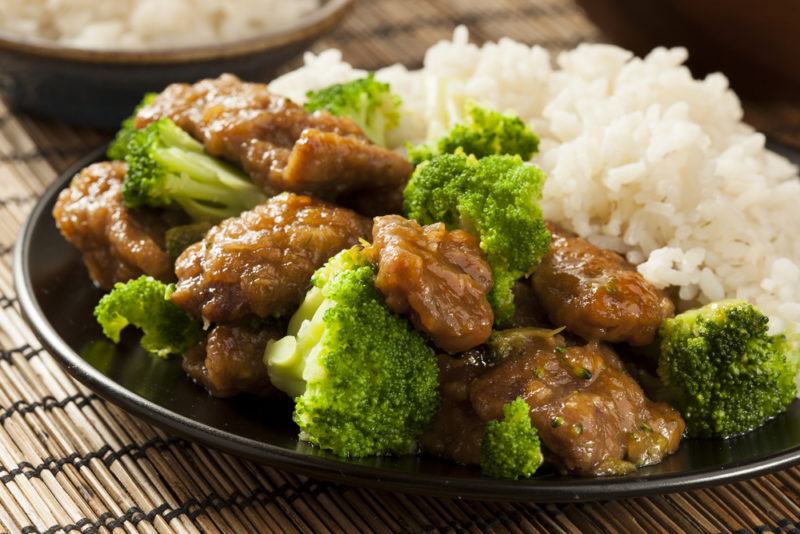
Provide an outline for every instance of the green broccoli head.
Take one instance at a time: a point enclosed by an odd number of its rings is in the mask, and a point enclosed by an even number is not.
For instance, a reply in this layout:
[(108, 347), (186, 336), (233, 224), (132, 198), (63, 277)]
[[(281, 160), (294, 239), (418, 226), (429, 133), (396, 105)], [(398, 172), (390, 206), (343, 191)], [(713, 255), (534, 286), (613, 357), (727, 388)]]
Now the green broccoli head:
[(485, 475), (494, 477), (515, 479), (533, 475), (543, 462), (543, 458), (540, 441), (536, 430), (531, 423), (528, 404), (520, 397), (517, 398), (503, 407), (504, 420), (490, 421), (487, 425), (481, 447), (480, 466)]
[(448, 134), (440, 139), (433, 147), (425, 144), (408, 148), (408, 155), (413, 164), (418, 164), (431, 158), (436, 155), (455, 153), (460, 147), (465, 153), (481, 158), (493, 155), (518, 155), (524, 160), (529, 160), (538, 150), (539, 139), (520, 118), (512, 114), (505, 114), (479, 107), (472, 103), (468, 105), (466, 122), (454, 126)]
[(109, 294), (104, 295), (95, 308), (94, 314), (105, 335), (117, 344), (120, 339), (120, 332), (130, 324), (142, 330), (144, 334), (141, 339), (141, 346), (150, 353), (160, 357), (166, 357), (172, 354), (181, 355), (202, 339), (203, 331), (200, 323), (170, 301), (170, 297), (175, 285), (167, 285), (149, 276), (143, 276), (125, 283), (117, 283)]
[(432, 417), (438, 405), (438, 372), (434, 355), (421, 336), (405, 320), (391, 312), (374, 286), (375, 268), (365, 260), (357, 248), (339, 253), (315, 274), (312, 288), (290, 323), (288, 336), (267, 345), (265, 360), (273, 384), (295, 398), (294, 420), (301, 429), (301, 438), (341, 456), (360, 457), (385, 453), (403, 454), (413, 451), (415, 439)]
[(497, 324), (503, 324), (512, 318), (514, 311), (512, 287), (516, 280), (531, 273), (548, 250), (551, 236), (546, 227), (538, 202), (541, 198), (545, 175), (541, 170), (524, 162), (520, 156), (496, 155), (480, 159), (458, 152), (436, 156), (416, 168), (404, 192), (404, 210), (407, 216), (424, 225), (443, 221), (449, 228), (458, 227), (477, 235), (492, 269), (494, 285), (488, 297), (493, 307)]
[(136, 107), (132, 115), (123, 121), (119, 130), (110, 144), (107, 153), (108, 158), (114, 160), (124, 160), (127, 153), (128, 144), (133, 133), (136, 131), (135, 122), (136, 117), (140, 109), (151, 104), (155, 99), (158, 93), (146, 93), (141, 102)]
[(179, 205), (195, 220), (217, 220), (237, 215), (264, 200), (263, 194), (242, 172), (204, 153), (203, 146), (169, 119), (164, 118), (130, 134), (125, 159), (127, 166), (127, 174), (123, 186), (123, 195), (127, 207), (151, 206), (156, 207)]
[(797, 368), (796, 354), (785, 336), (771, 336), (767, 334), (768, 318), (755, 307), (744, 301), (731, 300), (711, 304), (699, 309), (686, 312), (664, 322), (661, 327), (661, 348), (658, 366), (659, 376), (668, 389), (676, 406), (683, 414), (689, 435), (707, 437), (725, 437), (745, 432), (757, 427), (784, 410), (797, 395), (795, 379)]
[(400, 98), (392, 93), (388, 84), (375, 80), (374, 73), (369, 73), (367, 77), (340, 84), (336, 84), (320, 90), (308, 92), (305, 109), (310, 112), (325, 110), (337, 116), (346, 116), (352, 119), (362, 130), (370, 140), (379, 145), (386, 146), (386, 133), (397, 126), (400, 121), (400, 111), (401, 102)]

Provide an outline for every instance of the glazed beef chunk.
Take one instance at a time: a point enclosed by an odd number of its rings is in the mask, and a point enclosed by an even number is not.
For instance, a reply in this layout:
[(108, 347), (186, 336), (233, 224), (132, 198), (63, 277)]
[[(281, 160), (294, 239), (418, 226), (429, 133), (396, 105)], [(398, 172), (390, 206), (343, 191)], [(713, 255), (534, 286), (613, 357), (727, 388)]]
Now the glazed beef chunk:
[(403, 188), (393, 187), (386, 188), (366, 189), (361, 191), (357, 191), (342, 197), (338, 200), (341, 204), (354, 210), (361, 214), (370, 217), (378, 216), (388, 214), (398, 214), (403, 212)]
[(135, 125), (140, 128), (162, 117), (168, 117), (202, 143), (210, 154), (224, 158), (239, 165), (269, 194), (285, 191), (305, 193), (332, 200), (345, 192), (382, 188), (402, 189), (413, 169), (410, 163), (399, 154), (372, 144), (354, 122), (347, 118), (334, 116), (324, 111), (308, 113), (300, 106), (285, 98), (271, 93), (265, 84), (243, 82), (229, 73), (214, 79), (207, 79), (194, 84), (173, 84), (156, 97), (155, 101), (139, 110)]
[(394, 152), (373, 144), (361, 136), (346, 136), (314, 129), (306, 129), (301, 134), (292, 149), (282, 174), (282, 180), (275, 182), (274, 187), (280, 190), (286, 190), (311, 193), (325, 198), (337, 198), (350, 191), (385, 189), (401, 191), (412, 171), (411, 164), (403, 157)]
[(52, 214), (62, 235), (82, 253), (84, 262), (93, 281), (103, 289), (109, 289), (117, 282), (122, 282), (146, 274), (162, 280), (172, 279), (172, 264), (164, 248), (164, 233), (169, 225), (158, 212), (143, 210), (130, 210), (124, 206), (122, 196), (122, 184), (126, 171), (125, 164), (120, 162), (104, 162), (94, 164), (86, 168), (74, 177), (69, 187), (60, 193)]
[(540, 304), (530, 281), (522, 279), (517, 281), (513, 286), (513, 290), (515, 309), (514, 314), (508, 326), (510, 328), (532, 326), (544, 328), (549, 328), (552, 326), (547, 316), (545, 311)]
[(183, 361), (183, 367), (187, 374), (202, 385), (213, 395), (219, 397), (227, 397), (242, 393), (250, 393), (258, 395), (270, 395), (278, 392), (270, 383), (263, 357), (267, 342), (282, 336), (283, 332), (276, 328), (264, 328), (256, 329), (244, 326), (218, 325), (210, 331), (205, 341), (189, 351)]
[(379, 267), (375, 286), (383, 293), (390, 308), (399, 314), (408, 314), (416, 327), (427, 333), (438, 347), (449, 352), (465, 351), (484, 342), (490, 337), (494, 314), (486, 297), (492, 286), (492, 275), (488, 264), (476, 238), (461, 230), (449, 231), (440, 223), (422, 227), (415, 222), (396, 215), (374, 218), (373, 231), (373, 249), (377, 256)]
[(685, 425), (678, 412), (667, 405), (648, 400), (639, 386), (627, 373), (619, 358), (609, 346), (595, 342), (580, 346), (566, 346), (561, 336), (531, 335), (528, 329), (500, 333), (495, 342), (496, 351), (503, 362), (490, 369), (470, 385), (470, 395), (472, 406), (483, 421), (502, 417), (502, 406), (521, 395), (530, 406), (532, 421), (544, 443), (566, 470), (582, 474), (601, 475), (625, 472), (639, 466), (655, 463), (676, 450)]
[(228, 219), (209, 230), (203, 240), (188, 247), (179, 257), (175, 266), (178, 283), (171, 300), (188, 312), (211, 322), (231, 323), (250, 315), (269, 317), (291, 313), (302, 301), (313, 273), (335, 254), (358, 243), (359, 238), (369, 238), (370, 221), (347, 209), (334, 206), (305, 196), (284, 192), (238, 217)]
[(460, 359), (443, 359), (440, 363), (443, 403), (439, 414), (423, 440), (423, 446), (431, 452), (466, 463), (477, 463), (485, 422), (502, 417), (502, 407), (520, 395), (529, 404), (532, 422), (553, 460), (565, 471), (583, 475), (608, 475), (628, 472), (640, 466), (656, 463), (677, 449), (685, 425), (678, 412), (667, 405), (648, 400), (639, 386), (626, 372), (620, 360), (610, 347), (597, 342), (568, 347), (562, 337), (537, 328), (523, 328), (499, 332), (493, 339), (493, 349), (488, 359), (468, 354)]
[(491, 357), (486, 347), (479, 347), (456, 357), (445, 355), (438, 355), (441, 402), (440, 406), (425, 432), (420, 438), (420, 444), (425, 452), (468, 465), (479, 465), (481, 444), (487, 422), (478, 417), (470, 402), (470, 384), (488, 368), (488, 361)]
[(573, 236), (550, 224), (553, 237), (550, 250), (533, 276), (533, 286), (540, 303), (554, 325), (565, 325), (567, 330), (589, 340), (599, 340), (611, 342), (626, 342), (632, 345), (646, 345), (654, 340), (661, 322), (674, 314), (674, 305), (666, 295), (646, 280), (626, 260), (616, 253), (598, 248), (582, 238)]

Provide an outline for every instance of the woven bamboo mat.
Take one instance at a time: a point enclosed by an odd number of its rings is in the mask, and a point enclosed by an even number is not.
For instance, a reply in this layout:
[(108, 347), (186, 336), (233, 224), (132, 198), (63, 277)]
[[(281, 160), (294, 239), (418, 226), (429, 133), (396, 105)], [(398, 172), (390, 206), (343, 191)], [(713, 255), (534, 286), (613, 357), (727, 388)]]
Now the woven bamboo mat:
[[(655, 532), (800, 531), (800, 468), (712, 489), (654, 497), (596, 503), (553, 505), (486, 503), (370, 491), (317, 481), (246, 462), (169, 435), (103, 401), (67, 376), (41, 347), (21, 319), (12, 286), (12, 248), (20, 224), (42, 190), (69, 163), (107, 139), (107, 135), (11, 114), (0, 102), (0, 530), (10, 532), (349, 532), (366, 531), (389, 532)], [(363, 0), (344, 26), (314, 48), (340, 47), (350, 61), (368, 69), (397, 61), (418, 66), (427, 46), (449, 35), (456, 22), (466, 23), (477, 41), (508, 35), (519, 40), (541, 43), (553, 49), (569, 48), (581, 41), (602, 38), (570, 0), (513, 1), (443, 0), (438, 2)], [(776, 128), (776, 135), (789, 142), (799, 139), (796, 110), (769, 116), (755, 109), (752, 120)]]

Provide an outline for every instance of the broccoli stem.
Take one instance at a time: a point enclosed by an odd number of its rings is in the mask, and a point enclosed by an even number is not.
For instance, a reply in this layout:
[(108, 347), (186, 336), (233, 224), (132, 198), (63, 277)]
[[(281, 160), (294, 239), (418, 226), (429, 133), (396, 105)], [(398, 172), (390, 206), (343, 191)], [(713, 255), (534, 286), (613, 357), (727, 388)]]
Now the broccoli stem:
[(314, 374), (321, 371), (316, 363), (321, 340), (325, 330), (323, 318), (326, 311), (333, 306), (333, 302), (326, 300), (320, 288), (312, 288), (290, 323), (287, 337), (268, 343), (265, 353), (264, 361), (267, 366), (272, 383), (279, 389), (294, 397), (300, 396), (305, 392), (306, 384)]
[(210, 222), (225, 219), (236, 216), (247, 208), (240, 210), (223, 207), (216, 207), (189, 199), (176, 199), (175, 201), (193, 220)]
[(203, 145), (192, 137), (186, 132), (178, 127), (174, 128), (165, 128), (160, 131), (161, 140), (165, 143), (166, 146), (173, 147), (186, 151), (204, 155), (204, 149)]
[(205, 153), (203, 146), (169, 119), (161, 119), (144, 128), (130, 133), (125, 158), (128, 168), (123, 188), (123, 194), (126, 205), (130, 207), (148, 206), (161, 207), (176, 205), (181, 206), (196, 220), (210, 219), (217, 220), (238, 215), (242, 212), (253, 207), (264, 199), (263, 193), (241, 171)]
[(169, 147), (153, 151), (153, 159), (169, 171), (164, 182), (164, 191), (180, 205), (195, 219), (220, 219), (234, 216), (251, 207), (251, 199), (260, 197), (261, 193), (255, 185), (238, 177), (225, 165), (202, 153), (188, 152), (178, 147)]
[(268, 343), (264, 360), (269, 369), (279, 369), (279, 373), (270, 373), (272, 384), (292, 397), (300, 396), (305, 392), (306, 382), (302, 377), (305, 364), (304, 358), (297, 346), (297, 339), (293, 336), (287, 336), (278, 340), (272, 340)]
[(220, 184), (238, 192), (259, 191), (256, 185), (251, 182), (241, 179), (230, 167), (215, 159), (203, 153), (188, 152), (180, 148), (174, 147), (167, 147), (153, 151), (153, 159), (172, 172), (185, 174), (200, 182), (210, 184)]
[(287, 334), (291, 336), (296, 336), (300, 330), (303, 323), (311, 319), (324, 300), (324, 295), (321, 289), (317, 287), (312, 287), (309, 291), (298, 309), (289, 321)]
[(240, 207), (246, 210), (246, 205), (241, 198), (241, 194), (227, 189), (222, 186), (198, 181), (185, 172), (176, 173), (168, 174), (164, 182), (164, 191), (177, 201), (179, 201), (183, 198), (189, 199), (200, 202), (201, 201), (223, 206)]

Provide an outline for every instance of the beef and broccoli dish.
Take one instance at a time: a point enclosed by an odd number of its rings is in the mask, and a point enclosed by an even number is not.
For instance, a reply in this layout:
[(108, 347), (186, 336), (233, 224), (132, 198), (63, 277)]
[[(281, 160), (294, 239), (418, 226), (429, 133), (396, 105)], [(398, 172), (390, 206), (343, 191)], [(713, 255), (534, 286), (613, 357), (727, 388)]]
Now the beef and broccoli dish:
[[(106, 292), (94, 311), (104, 334), (116, 343), (129, 324), (142, 332), (141, 345), (152, 357), (176, 357), (201, 394), (223, 397), (254, 394), (264, 406), (285, 396), (292, 398), (299, 438), (341, 457), (428, 454), (480, 468), (486, 476), (517, 479), (533, 476), (544, 462), (576, 476), (622, 475), (659, 462), (679, 448), (682, 439), (725, 438), (750, 431), (786, 409), (797, 395), (798, 350), (792, 338), (768, 334), (766, 314), (742, 299), (697, 304), (692, 310), (676, 310), (675, 297), (655, 286), (619, 253), (600, 247), (546, 218), (540, 203), (547, 175), (531, 161), (540, 139), (520, 118), (467, 103), (463, 122), (423, 145), (388, 148), (385, 135), (400, 123), (400, 99), (372, 75), (310, 93), (304, 106), (271, 92), (268, 86), (227, 75), (193, 84), (173, 84), (160, 93), (146, 95), (108, 149), (109, 160), (83, 169), (60, 195), (52, 214), (63, 237), (79, 250), (92, 281)], [(640, 385), (636, 368), (651, 374)]]

